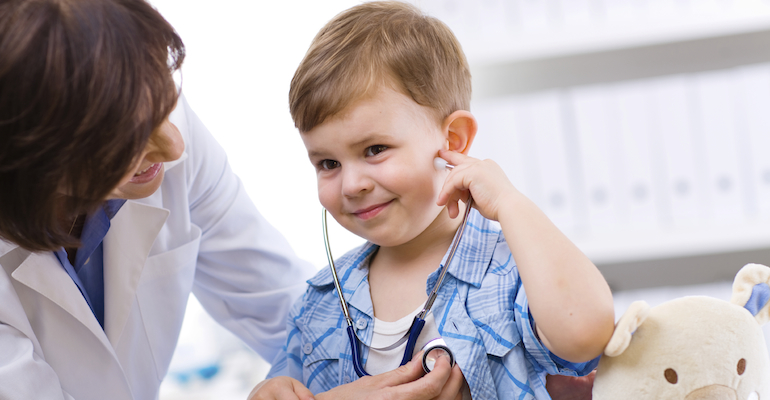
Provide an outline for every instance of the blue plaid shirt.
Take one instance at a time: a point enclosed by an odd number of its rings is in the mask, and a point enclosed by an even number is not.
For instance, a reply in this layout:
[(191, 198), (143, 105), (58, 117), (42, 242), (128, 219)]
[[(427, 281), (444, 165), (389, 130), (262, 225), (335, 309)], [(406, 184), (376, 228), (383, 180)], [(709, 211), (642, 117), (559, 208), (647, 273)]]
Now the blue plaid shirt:
[[(474, 209), (469, 216), (467, 228), (432, 309), (440, 333), (454, 354), (468, 384), (473, 400), (492, 399), (550, 399), (545, 387), (545, 374), (584, 375), (596, 368), (598, 358), (586, 363), (570, 363), (552, 354), (536, 337), (526, 295), (516, 266), (498, 223), (485, 219)], [(279, 353), (268, 376), (289, 376), (301, 381), (315, 394), (358, 379), (352, 367), (350, 346), (344, 319), (334, 287), (331, 273), (327, 267), (310, 280), (307, 292), (294, 306), (288, 318), (288, 338), (283, 352)], [(369, 259), (378, 247), (368, 242), (336, 260), (342, 288), (359, 336), (364, 343), (371, 343), (373, 332), (373, 310), (367, 278)], [(438, 276), (439, 268), (427, 278), (426, 293), (430, 292)], [(362, 345), (362, 362), (365, 366), (368, 348)]]

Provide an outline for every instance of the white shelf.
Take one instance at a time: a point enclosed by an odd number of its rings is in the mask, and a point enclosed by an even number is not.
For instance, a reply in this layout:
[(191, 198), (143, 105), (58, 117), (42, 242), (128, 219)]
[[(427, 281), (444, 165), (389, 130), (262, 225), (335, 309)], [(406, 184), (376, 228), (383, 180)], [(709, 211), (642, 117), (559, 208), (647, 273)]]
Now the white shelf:
[(610, 264), (673, 258), (679, 258), (700, 255), (738, 252), (770, 248), (770, 223), (766, 222), (738, 223), (730, 225), (693, 227), (686, 229), (668, 229), (644, 231), (625, 231), (602, 232), (590, 235), (573, 234), (571, 238), (582, 251), (596, 264)]
[(416, 5), (445, 22), (454, 32), (460, 41), (471, 65), (486, 65), (599, 52), (746, 33), (770, 29), (770, 2), (762, 0), (636, 0), (492, 0), (479, 1), (443, 0), (412, 0)]
[(770, 106), (770, 63), (721, 70), (557, 89), (532, 93), (517, 93), (473, 103), (480, 130), (471, 153), (473, 157), (495, 159), (506, 172), (514, 185), (537, 204), (567, 236), (597, 264), (608, 265), (770, 249), (770, 162), (766, 156), (770, 151), (770, 115), (764, 111)]
[(586, 53), (592, 53), (677, 42), (755, 32), (770, 29), (770, 9), (759, 13), (718, 16), (705, 16), (682, 20), (673, 20), (655, 21), (650, 24), (604, 25), (593, 27), (562, 29), (537, 35), (531, 34), (519, 34), (491, 39), (485, 39), (469, 33), (460, 37), (461, 43), (468, 43), (464, 48), (471, 65), (485, 65), (535, 59), (554, 58)]

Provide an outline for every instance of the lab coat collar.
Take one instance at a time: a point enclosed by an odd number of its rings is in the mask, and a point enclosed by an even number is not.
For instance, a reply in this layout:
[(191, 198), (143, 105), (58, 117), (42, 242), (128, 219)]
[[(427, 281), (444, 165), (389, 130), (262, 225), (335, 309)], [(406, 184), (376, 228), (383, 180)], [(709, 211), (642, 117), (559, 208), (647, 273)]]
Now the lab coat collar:
[(101, 327), (88, 306), (78, 288), (66, 271), (60, 265), (53, 252), (31, 252), (11, 274), (13, 279), (44, 296), (70, 314), (82, 324), (87, 327), (110, 352), (114, 353)]
[[(65, 310), (85, 326), (111, 351), (114, 345), (119, 339), (130, 313), (139, 279), (153, 243), (158, 235), (169, 214), (168, 210), (131, 201), (127, 201), (112, 220), (112, 227), (104, 238), (105, 326), (103, 331), (72, 279), (62, 267), (52, 252), (31, 252), (11, 274), (14, 279), (41, 294)], [(19, 247), (15, 244), (0, 240), (0, 257)]]
[(127, 201), (111, 221), (111, 227), (104, 239), (104, 259), (105, 307), (105, 326), (104, 330), (111, 343), (115, 345), (120, 338), (127, 321), (133, 305), (136, 291), (142, 271), (153, 244), (169, 214), (168, 210), (132, 201)]

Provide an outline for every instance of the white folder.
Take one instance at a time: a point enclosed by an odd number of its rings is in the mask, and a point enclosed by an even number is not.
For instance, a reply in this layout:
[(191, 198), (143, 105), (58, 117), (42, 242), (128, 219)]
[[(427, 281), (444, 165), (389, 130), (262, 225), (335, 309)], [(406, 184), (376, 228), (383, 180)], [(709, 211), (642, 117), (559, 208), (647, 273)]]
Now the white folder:
[(610, 119), (613, 105), (607, 98), (607, 85), (598, 85), (573, 89), (570, 94), (573, 111), (580, 169), (582, 173), (583, 190), (581, 191), (582, 203), (586, 206), (588, 221), (588, 229), (592, 232), (605, 232), (614, 230), (620, 226), (619, 220), (621, 212), (619, 208), (618, 184), (620, 180), (618, 165), (618, 137)]
[(739, 142), (738, 121), (736, 117), (735, 75), (730, 69), (696, 74), (691, 81), (691, 90), (694, 107), (694, 119), (697, 135), (702, 144), (702, 153), (705, 159), (703, 171), (706, 181), (706, 191), (710, 217), (716, 225), (742, 223), (746, 210), (745, 198), (746, 180), (741, 171), (741, 162), (745, 161), (745, 156), (739, 152)]
[(736, 73), (736, 78), (739, 88), (739, 114), (744, 120), (743, 126), (747, 137), (746, 154), (749, 165), (747, 173), (749, 181), (750, 193), (752, 197), (751, 208), (752, 214), (757, 216), (764, 221), (770, 220), (770, 64), (761, 64), (741, 68)]
[(630, 230), (650, 230), (658, 228), (660, 217), (658, 210), (659, 192), (655, 177), (662, 175), (662, 167), (657, 161), (658, 150), (653, 140), (654, 125), (652, 121), (652, 106), (649, 80), (627, 82), (613, 86), (609, 93), (616, 106), (617, 113), (613, 119), (617, 121), (617, 136), (619, 140), (619, 169), (622, 175), (618, 190), (619, 206), (622, 210), (622, 224)]
[(669, 227), (677, 229), (707, 225), (707, 214), (705, 204), (705, 177), (698, 161), (691, 109), (685, 76), (676, 75), (651, 81), (649, 86), (652, 111), (653, 134), (658, 145), (659, 162), (663, 170), (661, 214)]
[(515, 127), (515, 120), (516, 116), (515, 107), (518, 102), (515, 96), (472, 104), (472, 112), (478, 122), (478, 132), (469, 153), (473, 157), (481, 159), (492, 159), (502, 168), (513, 185), (526, 196), (531, 197), (532, 190), (528, 174), (532, 174), (522, 157), (522, 153), (527, 150), (522, 148), (521, 141), (521, 133)]
[(524, 150), (522, 154), (527, 165), (531, 166), (533, 181), (532, 185), (533, 193), (532, 199), (560, 229), (566, 233), (574, 232), (578, 228), (575, 216), (574, 186), (573, 182), (576, 177), (575, 170), (569, 158), (564, 126), (563, 94), (558, 91), (547, 91), (522, 97), (516, 108), (515, 128), (523, 137)]

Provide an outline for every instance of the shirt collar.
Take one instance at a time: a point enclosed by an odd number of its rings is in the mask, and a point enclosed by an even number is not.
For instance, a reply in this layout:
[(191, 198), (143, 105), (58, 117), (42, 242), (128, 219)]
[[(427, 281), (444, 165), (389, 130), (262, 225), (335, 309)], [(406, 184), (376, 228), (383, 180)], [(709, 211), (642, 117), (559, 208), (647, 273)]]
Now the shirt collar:
[[(476, 210), (472, 208), (467, 220), (467, 225), (447, 273), (464, 282), (476, 287), (480, 287), (483, 278), (491, 261), (498, 241), (502, 239), (500, 223), (486, 219)], [(432, 288), (439, 275), (439, 269), (428, 277), (428, 291)], [(445, 254), (440, 265), (445, 265), (449, 254), (450, 247)]]
[[(348, 290), (353, 290), (357, 287), (361, 280), (367, 276), (368, 272), (364, 267), (368, 265), (368, 261), (372, 254), (380, 247), (370, 242), (366, 242), (365, 244), (334, 261), (338, 278), (345, 294), (349, 294)], [(330, 269), (328, 266), (306, 282), (310, 285), (319, 288), (321, 287), (333, 284), (333, 277)]]
[[(447, 273), (458, 279), (476, 287), (479, 287), (492, 258), (497, 242), (502, 239), (500, 224), (482, 217), (475, 208), (469, 214), (465, 231)], [(370, 242), (368, 242), (357, 249), (344, 255), (335, 261), (338, 276), (345, 295), (349, 297), (366, 277), (368, 273), (367, 269), (369, 258), (380, 247)], [(319, 288), (333, 284), (333, 278), (330, 270), (328, 267), (306, 282), (312, 286)], [(436, 271), (428, 277), (428, 291), (432, 288), (438, 276), (439, 267)], [(441, 266), (445, 265), (449, 252), (449, 248), (442, 259)]]
[(106, 234), (110, 227), (110, 221), (117, 213), (126, 201), (125, 199), (112, 199), (104, 202), (102, 206), (93, 213), (88, 215), (86, 218), (81, 236), (81, 246), (77, 251), (74, 266), (77, 272), (91, 256), (96, 249), (102, 242)]

